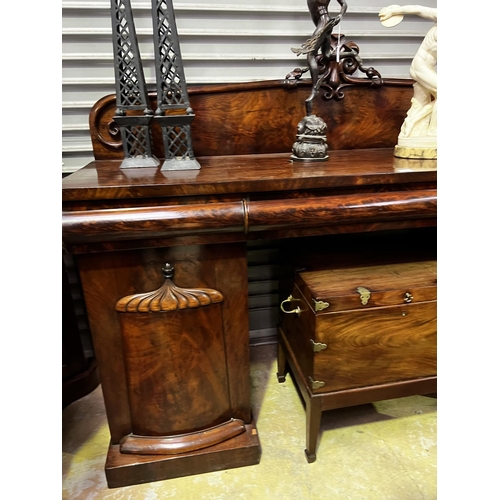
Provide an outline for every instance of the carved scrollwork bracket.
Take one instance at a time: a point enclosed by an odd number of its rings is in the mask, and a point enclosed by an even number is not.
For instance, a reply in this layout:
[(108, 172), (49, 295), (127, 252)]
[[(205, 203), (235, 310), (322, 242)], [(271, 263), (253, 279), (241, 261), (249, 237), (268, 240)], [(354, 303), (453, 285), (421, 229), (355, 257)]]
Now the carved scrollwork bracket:
[(109, 121), (108, 126), (108, 132), (109, 134), (112, 138), (117, 140), (117, 144), (122, 145), (120, 130), (118, 123), (113, 119), (113, 120)]
[[(319, 77), (319, 87), (324, 90), (322, 97), (326, 100), (334, 99), (337, 100), (342, 100), (344, 96), (343, 88), (360, 85), (372, 87), (378, 87), (382, 86), (384, 82), (379, 72), (372, 67), (365, 67), (359, 53), (360, 51), (358, 45), (351, 41), (346, 41), (345, 35), (335, 35), (331, 34), (331, 53), (336, 55), (338, 50), (338, 62), (336, 57), (330, 59), (326, 59), (320, 54), (317, 55), (316, 60), (318, 65)], [(283, 84), (288, 87), (295, 87), (303, 74), (309, 71), (309, 68), (296, 68), (285, 76)], [(365, 75), (364, 77), (358, 77), (352, 76), (358, 71)], [(340, 43), (340, 49), (337, 49)]]
[(162, 269), (165, 279), (164, 284), (158, 289), (151, 292), (144, 293), (125, 296), (116, 303), (115, 309), (119, 312), (146, 312), (144, 313), (174, 311), (179, 310), (196, 308), (217, 303), (222, 302), (224, 298), (222, 294), (217, 290), (204, 288), (194, 289), (180, 288), (173, 283), (174, 268), (171, 264), (167, 263)]

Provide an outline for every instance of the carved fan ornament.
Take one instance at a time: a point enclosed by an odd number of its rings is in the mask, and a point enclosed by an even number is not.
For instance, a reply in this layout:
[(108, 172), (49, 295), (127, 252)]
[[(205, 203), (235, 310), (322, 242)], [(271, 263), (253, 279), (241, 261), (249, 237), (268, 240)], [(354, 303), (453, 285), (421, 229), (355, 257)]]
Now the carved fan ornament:
[(154, 291), (145, 293), (130, 295), (124, 297), (117, 302), (115, 309), (119, 312), (127, 312), (131, 313), (136, 312), (160, 312), (173, 311), (194, 308), (222, 302), (224, 298), (222, 294), (217, 290), (204, 288), (196, 289), (190, 289), (177, 287), (172, 280), (174, 273), (174, 267), (168, 263), (162, 269), (165, 279), (164, 284), (158, 289)]

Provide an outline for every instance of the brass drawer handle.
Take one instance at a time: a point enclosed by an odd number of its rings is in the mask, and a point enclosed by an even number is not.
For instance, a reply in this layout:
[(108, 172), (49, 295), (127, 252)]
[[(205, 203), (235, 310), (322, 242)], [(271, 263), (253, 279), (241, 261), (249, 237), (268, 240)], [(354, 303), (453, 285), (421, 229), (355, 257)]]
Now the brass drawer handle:
[(291, 294), (288, 298), (283, 301), (282, 302), (280, 306), (282, 312), (283, 312), (287, 314), (294, 314), (300, 315), (301, 312), (304, 312), (304, 310), (300, 309), (299, 305), (294, 309), (288, 311), (284, 309), (284, 304), (288, 302), (299, 301), (301, 300), (299, 299), (295, 299)]
[(413, 301), (413, 297), (410, 292), (406, 292), (404, 296), (404, 302), (407, 303), (411, 303)]

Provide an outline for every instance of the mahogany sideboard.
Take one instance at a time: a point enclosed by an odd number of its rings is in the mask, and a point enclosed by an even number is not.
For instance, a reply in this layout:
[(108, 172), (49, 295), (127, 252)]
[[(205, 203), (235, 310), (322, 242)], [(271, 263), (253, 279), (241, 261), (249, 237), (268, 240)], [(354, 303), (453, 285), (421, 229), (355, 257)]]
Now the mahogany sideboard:
[[(109, 488), (259, 463), (262, 448), (252, 415), (249, 373), (249, 341), (246, 242), (257, 239), (282, 240), (335, 234), (414, 231), (437, 226), (437, 162), (394, 158), (393, 149), (413, 93), (411, 80), (389, 80), (377, 88), (358, 86), (347, 88), (343, 100), (317, 98), (314, 111), (328, 126), (329, 160), (320, 162), (291, 162), (291, 149), (310, 89), (308, 80), (288, 86), (279, 81), (195, 87), (189, 89), (191, 105), (196, 114), (192, 127), (193, 148), (201, 170), (161, 172), (160, 168), (120, 169), (122, 150), (119, 132), (113, 118), (116, 103), (113, 95), (98, 100), (89, 115), (95, 160), (63, 180), (63, 244), (74, 257), (79, 270), (101, 381), (111, 438), (105, 470)], [(155, 157), (163, 158), (161, 130), (152, 128)]]

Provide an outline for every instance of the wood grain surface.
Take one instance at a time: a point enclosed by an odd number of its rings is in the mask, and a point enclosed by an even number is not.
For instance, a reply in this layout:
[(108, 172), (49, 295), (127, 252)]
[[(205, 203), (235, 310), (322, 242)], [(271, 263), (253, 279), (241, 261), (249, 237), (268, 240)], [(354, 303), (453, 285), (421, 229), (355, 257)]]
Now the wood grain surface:
[(135, 203), (142, 198), (158, 198), (170, 196), (184, 197), (189, 196), (208, 196), (241, 193), (280, 192), (370, 186), (382, 187), (400, 184), (432, 183), (436, 181), (437, 173), (434, 160), (404, 160), (393, 157), (393, 148), (333, 151), (327, 161), (312, 164), (305, 162), (291, 162), (289, 154), (247, 155), (197, 158), (202, 168), (196, 171), (163, 172), (158, 168), (120, 169), (120, 161), (96, 161), (63, 179), (63, 201), (134, 199)]
[(408, 219), (436, 218), (437, 208), (437, 191), (429, 189), (416, 191), (388, 192), (370, 195), (340, 195), (333, 197), (306, 198), (278, 200), (249, 201), (203, 204), (79, 211), (71, 211), (63, 213), (63, 236), (66, 243), (100, 242), (143, 239), (147, 237), (181, 236), (186, 235), (264, 231), (287, 228), (294, 228), (322, 226), (329, 224), (341, 224)]
[[(211, 422), (230, 417), (242, 419), (246, 423), (251, 422), (250, 391), (248, 383), (249, 358), (247, 276), (246, 248), (243, 243), (228, 245), (189, 246), (102, 253), (97, 260), (92, 253), (79, 256), (78, 263), (101, 379), (109, 425), (113, 444), (118, 444), (123, 437), (133, 432), (134, 412), (139, 425), (143, 425), (139, 407), (130, 404), (129, 396), (130, 392), (129, 383), (135, 388), (142, 383), (127, 366), (126, 361), (133, 364), (138, 362), (137, 371), (142, 369), (138, 360), (142, 355), (152, 370), (159, 370), (159, 376), (168, 376), (162, 371), (167, 369), (155, 357), (141, 351), (141, 341), (138, 346), (138, 352), (131, 351), (130, 344), (140, 332), (133, 334), (124, 342), (120, 325), (120, 314), (114, 309), (117, 301), (127, 295), (159, 288), (165, 280), (160, 270), (166, 262), (174, 263), (176, 282), (187, 288), (214, 288), (220, 291), (226, 299), (212, 307), (221, 308), (218, 318), (211, 317), (200, 328), (205, 329), (211, 325), (216, 333), (204, 366), (208, 369), (213, 355), (216, 363), (211, 370), (220, 374), (220, 363), (224, 366), (223, 382), (217, 382), (216, 387), (225, 387), (225, 391), (213, 397), (224, 400), (224, 404), (218, 415), (212, 406), (214, 413), (204, 418)], [(146, 374), (142, 393), (134, 396), (141, 404), (159, 389), (154, 384), (154, 375)], [(145, 332), (144, 344), (156, 341), (157, 328)], [(156, 434), (165, 434), (163, 425), (161, 421), (151, 424)], [(205, 424), (191, 421), (187, 427), (190, 431)], [(151, 411), (146, 408), (145, 417), (148, 423), (151, 419)], [(195, 334), (200, 331), (198, 326), (190, 324)], [(174, 327), (181, 322), (178, 317), (173, 323)], [(169, 415), (167, 419), (177, 420), (175, 415)], [(182, 352), (183, 347), (178, 345), (176, 352)], [(225, 351), (232, 353), (226, 359)], [(186, 395), (185, 405), (190, 403)], [(215, 353), (222, 355), (220, 361)]]
[[(194, 156), (210, 156), (278, 153), (290, 151), (296, 138), (297, 126), (305, 114), (304, 101), (310, 95), (311, 81), (300, 81), (294, 89), (278, 80), (240, 84), (208, 85), (188, 89), (191, 106), (196, 114), (191, 128)], [(348, 88), (342, 101), (315, 99), (313, 112), (326, 122), (328, 129), (328, 144), (331, 150), (391, 147), (397, 142), (398, 134), (407, 112), (413, 92), (411, 80), (387, 80), (382, 88)], [(120, 133), (114, 118), (116, 104), (115, 95), (102, 97), (93, 107), (89, 119), (93, 150), (97, 160), (123, 158)], [(159, 159), (164, 157), (161, 129), (155, 125), (152, 129), (154, 153)], [(151, 92), (150, 97), (153, 110), (156, 104), (156, 94)]]
[(331, 314), (317, 317), (315, 340), (327, 344), (327, 349), (316, 354), (313, 379), (324, 381), (326, 385), (314, 392), (326, 392), (432, 376), (437, 375), (437, 303), (433, 301), (423, 303)]
[(124, 453), (144, 455), (173, 455), (195, 451), (203, 449), (225, 441), (245, 432), (245, 426), (242, 420), (236, 419), (230, 419), (228, 421), (210, 428), (205, 428), (199, 431), (177, 435), (156, 437), (132, 435), (124, 437), (120, 444), (120, 452)]
[[(397, 305), (404, 305), (408, 299), (405, 294), (411, 294), (411, 302), (424, 302), (437, 300), (437, 261), (400, 262), (389, 264), (352, 267), (348, 269), (337, 268), (299, 273), (297, 277), (297, 287), (309, 307), (313, 309), (313, 300), (317, 301), (321, 300), (330, 304), (326, 308), (316, 313), (322, 315), (337, 311), (360, 309), (365, 310), (370, 308)], [(369, 290), (370, 296), (365, 305), (361, 302), (360, 295), (357, 289), (361, 286)]]
[(119, 313), (123, 339), (123, 347), (133, 434), (145, 436), (164, 436), (191, 432), (214, 426), (230, 419), (231, 411), (226, 366), (226, 355), (222, 327), (221, 310), (219, 304), (190, 310), (160, 313)]

